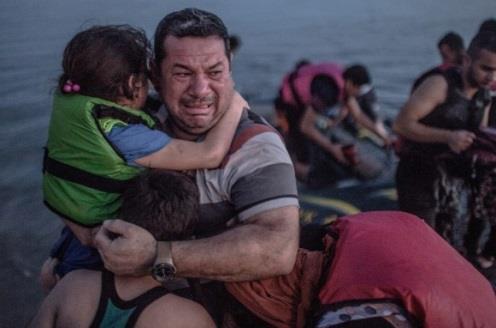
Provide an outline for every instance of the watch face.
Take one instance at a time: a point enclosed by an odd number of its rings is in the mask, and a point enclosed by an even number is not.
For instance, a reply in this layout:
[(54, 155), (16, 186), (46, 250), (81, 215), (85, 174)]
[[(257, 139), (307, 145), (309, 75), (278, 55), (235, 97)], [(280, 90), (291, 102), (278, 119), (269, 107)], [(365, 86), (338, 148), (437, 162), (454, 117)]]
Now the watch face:
[(175, 276), (176, 270), (174, 266), (170, 264), (166, 263), (159, 263), (154, 266), (152, 270), (152, 276), (153, 276), (155, 280), (162, 283), (170, 280), (174, 278)]

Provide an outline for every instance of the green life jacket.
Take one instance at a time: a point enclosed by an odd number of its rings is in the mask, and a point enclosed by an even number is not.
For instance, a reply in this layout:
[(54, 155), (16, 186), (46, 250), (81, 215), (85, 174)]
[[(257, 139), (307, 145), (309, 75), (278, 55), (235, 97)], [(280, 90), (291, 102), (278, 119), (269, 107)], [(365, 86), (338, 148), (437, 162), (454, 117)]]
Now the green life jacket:
[(44, 202), (53, 211), (64, 218), (84, 226), (90, 227), (101, 224), (103, 220), (114, 217), (120, 206), (120, 195), (129, 180), (138, 174), (142, 169), (128, 165), (122, 155), (110, 144), (105, 135), (115, 126), (125, 126), (129, 124), (143, 124), (151, 128), (155, 128), (155, 120), (145, 112), (121, 106), (106, 100), (74, 94), (68, 95), (56, 93), (54, 97), (53, 109), (50, 124), (43, 166), (43, 184)]

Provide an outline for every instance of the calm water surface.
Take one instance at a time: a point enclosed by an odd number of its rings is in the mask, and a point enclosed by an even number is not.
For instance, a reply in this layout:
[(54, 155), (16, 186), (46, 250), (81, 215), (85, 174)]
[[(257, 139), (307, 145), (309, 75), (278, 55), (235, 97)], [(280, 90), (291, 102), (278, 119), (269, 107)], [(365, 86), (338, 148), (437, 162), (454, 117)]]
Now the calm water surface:
[(327, 60), (337, 61), (344, 65), (359, 62), (369, 66), (386, 116), (392, 117), (405, 100), (412, 80), (419, 72), (439, 62), (436, 44), (441, 35), (450, 30), (460, 33), (468, 43), (483, 19), (496, 15), (496, 2), (488, 0), (461, 1), (457, 0), (422, 0), (418, 1), (390, 0), (360, 1), (356, 0), (276, 1), (191, 1), (137, 0), (127, 3), (120, 1), (61, 1), (56, 0), (36, 1), (3, 0), (0, 4), (0, 133), (1, 164), (0, 247), (3, 263), (0, 267), (0, 304), (3, 309), (0, 318), (0, 327), (21, 326), (32, 314), (41, 294), (36, 281), (37, 271), (58, 231), (58, 220), (43, 207), (41, 199), (41, 158), (50, 112), (50, 95), (60, 70), (59, 66), (63, 47), (73, 34), (94, 24), (119, 24), (126, 23), (142, 27), (151, 38), (157, 22), (168, 12), (188, 6), (195, 6), (213, 11), (223, 18), (231, 32), (240, 36), (243, 44), (234, 62), (234, 74), (237, 88), (245, 94), (253, 104), (268, 102), (275, 94), (282, 75), (290, 69), (297, 60), (304, 57), (314, 61)]

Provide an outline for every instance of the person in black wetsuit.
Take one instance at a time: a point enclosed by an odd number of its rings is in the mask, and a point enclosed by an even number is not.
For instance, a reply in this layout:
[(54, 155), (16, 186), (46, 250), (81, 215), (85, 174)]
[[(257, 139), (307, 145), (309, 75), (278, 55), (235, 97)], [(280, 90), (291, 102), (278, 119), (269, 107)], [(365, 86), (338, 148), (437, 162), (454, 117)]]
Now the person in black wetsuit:
[[(211, 318), (202, 306), (192, 301), (172, 294), (150, 275), (140, 276), (130, 276), (116, 275), (108, 271), (75, 270), (66, 275), (55, 287), (43, 302), (39, 311), (32, 321), (29, 327), (72, 327), (76, 326), (95, 327), (215, 327)], [(133, 180), (122, 196), (123, 202), (119, 215), (120, 219), (136, 224), (147, 230), (160, 240), (182, 240), (190, 238), (199, 219), (199, 194), (194, 181), (188, 175), (155, 169), (142, 174)]]
[(488, 112), (490, 104), (487, 98), (487, 89), (496, 78), (496, 33), (480, 33), (473, 39), (464, 58), (461, 70), (453, 69), (431, 76), (421, 83), (398, 114), (393, 126), (394, 131), (402, 137), (399, 153), (400, 159), (396, 174), (399, 207), (424, 219), (448, 239), (462, 252), (464, 248), (464, 240), (469, 216), (468, 207), (469, 192), (467, 183), (470, 173), (468, 164), (462, 160), (460, 155), (471, 146), (475, 138), (475, 131), (487, 125)]

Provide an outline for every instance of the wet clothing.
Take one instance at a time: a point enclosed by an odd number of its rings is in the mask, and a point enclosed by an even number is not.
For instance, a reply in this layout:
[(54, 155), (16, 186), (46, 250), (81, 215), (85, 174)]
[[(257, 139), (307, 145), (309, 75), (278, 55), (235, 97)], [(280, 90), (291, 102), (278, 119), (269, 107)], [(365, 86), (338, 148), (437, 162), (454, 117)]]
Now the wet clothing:
[(477, 257), (480, 249), (480, 254), (487, 258), (496, 256), (496, 130), (492, 129), (485, 129), (476, 133), (477, 137), (471, 147), (466, 151), (464, 155), (471, 163), (471, 171), (469, 182), (471, 189), (471, 195), (470, 200), (472, 217), (466, 242), (469, 257)]
[(365, 212), (340, 218), (330, 226), (325, 244), (326, 252), (311, 252), (300, 250), (294, 269), (289, 275), (256, 281), (227, 283), (226, 288), (235, 298), (256, 315), (274, 327), (339, 327), (347, 323), (363, 323), (362, 327), (372, 327), (374, 322), (409, 323), (411, 328), (416, 326), (441, 328), (454, 327), (493, 327), (496, 323), (496, 296), (489, 282), (468, 262), (423, 222), (413, 215), (396, 211)]
[[(398, 194), (399, 209), (415, 214), (424, 219), (432, 226), (436, 226), (436, 216), (444, 209), (440, 206), (439, 194), (436, 190), (441, 182), (441, 176), (438, 172), (440, 168), (449, 174), (445, 176), (448, 180), (452, 177), (463, 178), (467, 177), (468, 171), (468, 162), (463, 160), (456, 160), (444, 161), (444, 167), (439, 168), (440, 161), (439, 157), (446, 153), (456, 157), (445, 144), (415, 142), (401, 137), (401, 147), (399, 151), (400, 158), (396, 173), (396, 183)], [(474, 130), (480, 125), (483, 115), (484, 108), (476, 105), (478, 96), (471, 99), (466, 99), (462, 93), (463, 88), (461, 75), (455, 68), (442, 74), (448, 83), (447, 100), (419, 121), (428, 126), (451, 130)]]
[(101, 294), (98, 309), (90, 328), (127, 328), (134, 327), (142, 311), (150, 304), (159, 298), (168, 294), (168, 291), (163, 287), (156, 287), (151, 289), (139, 296), (129, 301), (122, 300), (117, 293), (114, 280), (114, 274), (106, 270), (102, 271)]
[(120, 194), (126, 186), (126, 182), (138, 174), (142, 170), (128, 165), (119, 151), (108, 140), (106, 136), (114, 127), (124, 127), (130, 124), (139, 124), (151, 131), (155, 126), (155, 121), (144, 112), (121, 106), (112, 102), (97, 98), (84, 96), (79, 94), (67, 95), (55, 93), (53, 106), (43, 167), (43, 191), (45, 204), (58, 215), (77, 224), (87, 227), (93, 227), (102, 223), (106, 219), (113, 218), (120, 206)]

